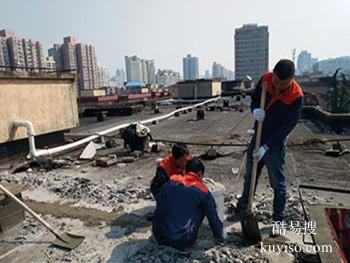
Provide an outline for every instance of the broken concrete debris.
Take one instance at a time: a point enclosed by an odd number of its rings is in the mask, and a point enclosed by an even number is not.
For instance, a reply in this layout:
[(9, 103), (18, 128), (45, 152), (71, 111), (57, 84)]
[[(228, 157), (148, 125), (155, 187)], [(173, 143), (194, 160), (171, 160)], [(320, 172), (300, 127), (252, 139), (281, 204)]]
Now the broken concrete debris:
[[(255, 206), (253, 209), (259, 222), (266, 224), (273, 224), (272, 217), (271, 213), (273, 204), (273, 196), (272, 191), (268, 193), (257, 193), (255, 196)], [(297, 221), (302, 222), (304, 221), (304, 217), (299, 197), (296, 192), (288, 194), (286, 207), (285, 210), (286, 217), (285, 220), (286, 222)], [(228, 213), (233, 213), (235, 205), (238, 199), (237, 195), (227, 194), (225, 198), (225, 205)], [(311, 202), (312, 198), (311, 198), (306, 201)]]
[(118, 159), (117, 155), (113, 154), (111, 154), (105, 157), (101, 157), (96, 160), (96, 166), (107, 167), (118, 163), (118, 168), (119, 167), (126, 167), (123, 165), (119, 165), (119, 164), (124, 163), (122, 164), (131, 163), (135, 161), (135, 159), (133, 156), (129, 156), (123, 157)]
[(79, 155), (79, 159), (85, 160), (89, 160), (93, 159), (93, 158), (96, 154), (96, 150), (97, 150), (94, 142), (92, 140), (84, 149), (80, 156)]
[(109, 155), (106, 157), (101, 157), (96, 160), (96, 165), (98, 166), (107, 167), (117, 163), (118, 160), (116, 155), (112, 154), (113, 155)]
[(211, 263), (212, 262), (218, 263), (223, 262), (227, 262), (242, 263), (246, 262), (257, 263), (261, 263), (270, 262), (267, 256), (262, 255), (260, 249), (253, 246), (246, 248), (234, 248), (224, 247), (214, 248), (209, 250), (205, 252), (205, 259), (203, 262)]
[(133, 157), (123, 157), (121, 160), (121, 162), (126, 163), (131, 163), (135, 161), (135, 158)]

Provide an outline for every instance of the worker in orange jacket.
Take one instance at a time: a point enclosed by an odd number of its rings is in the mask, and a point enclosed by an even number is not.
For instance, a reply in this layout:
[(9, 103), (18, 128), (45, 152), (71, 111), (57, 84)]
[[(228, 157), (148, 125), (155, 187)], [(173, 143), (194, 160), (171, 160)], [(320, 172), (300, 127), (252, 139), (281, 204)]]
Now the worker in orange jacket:
[(162, 160), (157, 167), (156, 174), (151, 183), (151, 190), (152, 194), (157, 202), (157, 198), (161, 188), (165, 183), (169, 181), (170, 177), (175, 174), (179, 175), (183, 175), (184, 171), (187, 161), (191, 158), (189, 150), (185, 144), (181, 143), (175, 143), (172, 148), (172, 153)]

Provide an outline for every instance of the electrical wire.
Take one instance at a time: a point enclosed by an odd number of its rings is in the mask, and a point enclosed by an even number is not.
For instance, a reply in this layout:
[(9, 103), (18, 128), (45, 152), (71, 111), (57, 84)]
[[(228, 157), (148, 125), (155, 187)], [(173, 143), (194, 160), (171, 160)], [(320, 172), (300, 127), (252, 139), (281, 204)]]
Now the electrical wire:
[[(171, 143), (175, 144), (176, 143), (182, 143), (187, 145), (206, 146), (213, 146), (232, 147), (247, 147), (249, 143), (243, 144), (245, 143), (211, 143), (191, 142), (187, 142), (172, 140), (157, 139), (153, 139), (150, 141), (156, 142)], [(307, 139), (309, 140), (302, 142), (304, 143), (297, 143), (287, 144), (288, 147), (297, 147), (323, 143), (321, 144), (324, 144), (330, 142), (341, 142), (350, 141), (350, 138), (341, 138), (337, 139), (322, 140), (316, 139)]]

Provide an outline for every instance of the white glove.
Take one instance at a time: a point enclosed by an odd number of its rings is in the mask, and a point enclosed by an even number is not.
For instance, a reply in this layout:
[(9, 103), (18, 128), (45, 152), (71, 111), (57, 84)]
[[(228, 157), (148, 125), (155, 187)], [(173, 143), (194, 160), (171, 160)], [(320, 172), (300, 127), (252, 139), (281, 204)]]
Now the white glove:
[(264, 110), (260, 108), (257, 108), (253, 110), (253, 115), (254, 119), (258, 121), (258, 122), (262, 122), (264, 120), (265, 116), (265, 112)]
[(258, 150), (258, 151), (253, 153), (253, 157), (258, 159), (259, 162), (267, 151), (268, 150), (268, 146), (264, 145), (262, 146), (260, 146)]

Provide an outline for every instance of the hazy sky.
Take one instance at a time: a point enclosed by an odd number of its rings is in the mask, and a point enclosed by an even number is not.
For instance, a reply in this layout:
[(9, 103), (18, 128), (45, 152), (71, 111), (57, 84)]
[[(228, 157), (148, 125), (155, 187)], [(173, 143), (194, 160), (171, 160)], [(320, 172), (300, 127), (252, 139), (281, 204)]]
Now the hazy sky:
[(247, 23), (256, 23), (269, 26), (270, 40), (270, 56), (269, 67), (272, 68), (279, 58), (292, 58), (292, 48), (297, 48), (297, 54), (302, 50), (309, 50), (314, 57), (323, 58), (350, 55), (350, 0), (218, 0), (214, 1), (204, 0), (87, 0), (0, 0), (0, 28), (14, 29), (19, 36), (41, 41), (46, 51), (54, 43), (62, 43), (63, 36), (72, 35), (80, 42), (92, 44), (96, 47), (97, 59), (99, 63), (108, 66), (113, 72), (117, 68), (125, 67), (124, 56), (135, 54), (143, 58), (155, 60), (156, 68), (170, 68), (182, 72), (182, 57), (189, 53), (199, 57), (200, 74), (211, 68), (212, 62), (216, 61), (233, 70), (234, 50), (233, 38), (235, 29)]

